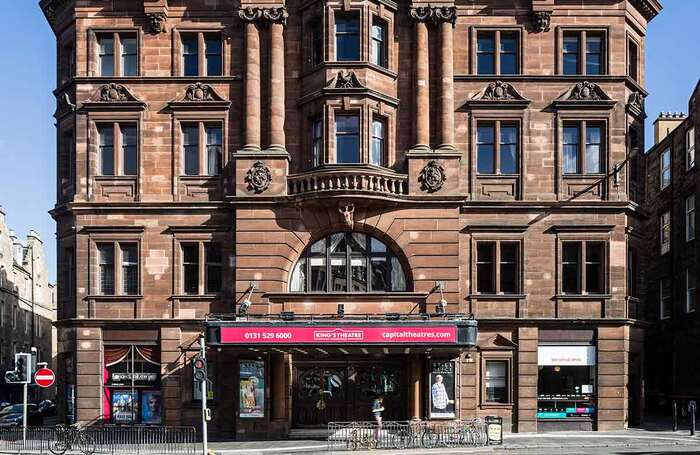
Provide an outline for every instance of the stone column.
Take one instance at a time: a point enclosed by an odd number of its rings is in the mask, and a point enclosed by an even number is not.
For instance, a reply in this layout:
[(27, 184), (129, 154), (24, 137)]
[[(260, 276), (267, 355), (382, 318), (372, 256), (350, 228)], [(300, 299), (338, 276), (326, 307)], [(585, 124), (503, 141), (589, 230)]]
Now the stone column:
[(273, 354), (270, 359), (272, 378), (272, 420), (284, 420), (286, 417), (286, 410), (287, 396), (285, 384), (286, 384), (285, 363), (284, 354)]
[(443, 7), (436, 10), (440, 22), (441, 54), (441, 60), (440, 64), (441, 74), (441, 91), (440, 95), (441, 107), (441, 121), (440, 148), (454, 149), (454, 82), (453, 59), (453, 30), (456, 11), (454, 7)]
[(285, 77), (284, 54), (284, 41), (283, 37), (284, 25), (282, 21), (271, 22), (270, 30), (271, 34), (270, 47), (270, 142), (271, 147), (285, 149), (285, 134), (284, 130), (285, 116)]
[(421, 369), (422, 357), (419, 355), (413, 354), (410, 359), (410, 385), (409, 390), (410, 396), (409, 400), (410, 406), (410, 414), (412, 419), (421, 419), (421, 401), (422, 373)]
[(258, 28), (256, 22), (261, 16), (261, 11), (258, 9), (247, 8), (239, 10), (239, 17), (245, 21), (246, 47), (245, 90), (246, 103), (245, 104), (245, 143), (244, 148), (249, 149), (260, 149), (261, 143), (260, 137), (261, 133), (260, 78), (260, 41)]
[(430, 123), (429, 118), (430, 114), (429, 105), (429, 63), (428, 34), (427, 21), (431, 15), (431, 11), (429, 7), (418, 7), (411, 10), (411, 16), (415, 21), (415, 93), (415, 144), (414, 148), (429, 148), (430, 142)]

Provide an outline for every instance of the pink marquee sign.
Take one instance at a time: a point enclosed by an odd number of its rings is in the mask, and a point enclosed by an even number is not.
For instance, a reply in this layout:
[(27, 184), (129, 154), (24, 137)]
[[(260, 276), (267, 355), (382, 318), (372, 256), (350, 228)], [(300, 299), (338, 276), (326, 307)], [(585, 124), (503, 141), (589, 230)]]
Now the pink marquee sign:
[(443, 343), (452, 344), (457, 343), (457, 326), (346, 326), (340, 327), (332, 326), (283, 327), (248, 326), (222, 327), (220, 334), (221, 344), (381, 344), (404, 343)]

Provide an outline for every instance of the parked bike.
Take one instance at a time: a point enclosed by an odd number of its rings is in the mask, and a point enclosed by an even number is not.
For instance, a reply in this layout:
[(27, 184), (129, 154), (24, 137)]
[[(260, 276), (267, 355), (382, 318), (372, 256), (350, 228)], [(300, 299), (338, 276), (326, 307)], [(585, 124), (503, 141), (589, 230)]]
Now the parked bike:
[(71, 450), (76, 450), (86, 455), (93, 455), (96, 449), (96, 445), (94, 439), (90, 435), (86, 434), (85, 430), (76, 426), (72, 426), (58, 425), (56, 429), (54, 440), (49, 443), (49, 450), (55, 455), (62, 455)]

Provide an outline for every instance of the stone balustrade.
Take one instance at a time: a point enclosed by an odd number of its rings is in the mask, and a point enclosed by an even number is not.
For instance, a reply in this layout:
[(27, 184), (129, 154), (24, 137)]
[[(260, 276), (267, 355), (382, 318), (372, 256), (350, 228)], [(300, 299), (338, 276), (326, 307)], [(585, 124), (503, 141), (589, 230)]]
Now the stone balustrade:
[(317, 169), (301, 173), (289, 175), (288, 180), (288, 195), (295, 195), (318, 192), (336, 191), (369, 192), (395, 196), (408, 194), (408, 187), (407, 176), (389, 171), (370, 167), (353, 167), (343, 166), (329, 168)]

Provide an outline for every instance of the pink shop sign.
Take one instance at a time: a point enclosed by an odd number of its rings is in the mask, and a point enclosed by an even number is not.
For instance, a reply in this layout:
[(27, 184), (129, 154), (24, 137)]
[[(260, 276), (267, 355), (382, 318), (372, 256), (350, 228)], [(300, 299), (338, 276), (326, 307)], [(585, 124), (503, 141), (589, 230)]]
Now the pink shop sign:
[(347, 326), (339, 327), (335, 326), (281, 327), (251, 326), (242, 326), (238, 327), (221, 327), (221, 344), (403, 344), (410, 343), (453, 344), (457, 343), (457, 326)]

